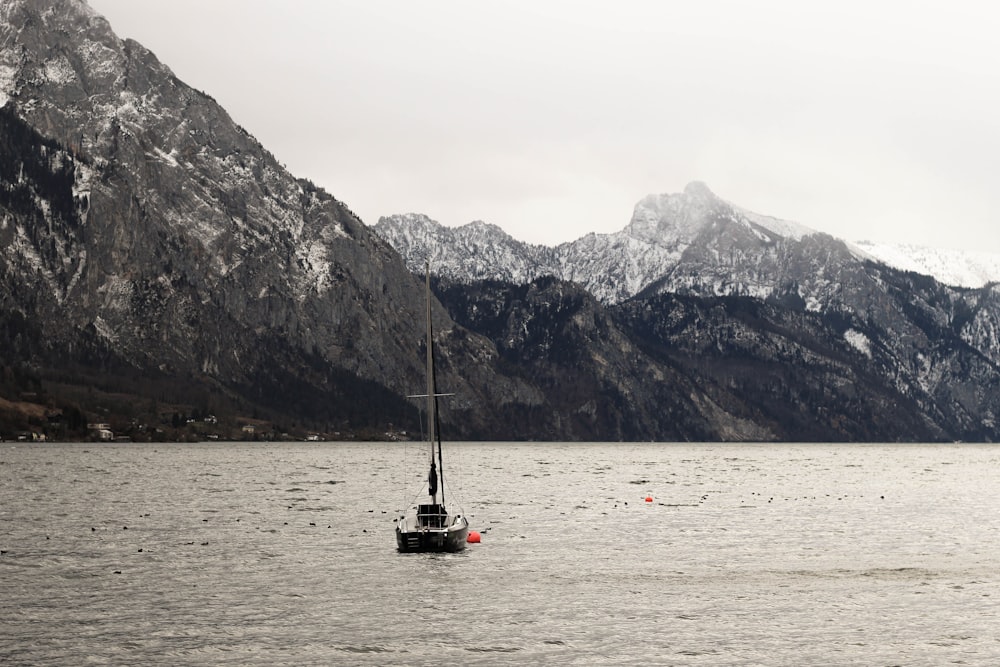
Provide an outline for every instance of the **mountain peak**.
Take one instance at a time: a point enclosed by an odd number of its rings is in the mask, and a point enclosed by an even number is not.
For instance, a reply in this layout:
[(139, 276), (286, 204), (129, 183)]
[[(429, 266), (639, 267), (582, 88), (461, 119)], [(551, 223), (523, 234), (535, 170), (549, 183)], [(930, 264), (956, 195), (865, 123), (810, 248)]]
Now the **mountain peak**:
[(411, 212), (410, 213), (396, 214), (380, 217), (378, 224), (395, 225), (405, 225), (409, 227), (424, 229), (436, 229), (444, 226), (424, 214)]
[(462, 227), (474, 230), (482, 230), (494, 232), (509, 236), (501, 227), (493, 223), (489, 223), (482, 220), (473, 220)]
[(159, 106), (154, 91), (175, 90), (172, 73), (147, 50), (131, 40), (121, 40), (113, 31), (109, 23), (82, 0), (15, 0), (4, 3), (0, 11), (0, 44), (17, 44), (23, 48), (0, 48), (0, 98), (16, 107), (19, 115), (37, 126), (46, 135), (87, 154), (100, 154), (116, 141), (115, 134), (119, 129), (150, 140), (159, 135), (139, 126), (142, 120), (155, 114)]
[(708, 198), (717, 199), (717, 197), (703, 181), (692, 181), (685, 186), (683, 193), (690, 197)]
[(688, 184), (682, 193), (650, 195), (646, 196), (636, 204), (631, 221), (625, 231), (629, 236), (645, 241), (670, 246), (690, 243), (701, 230), (713, 217), (713, 212), (732, 208), (719, 198), (703, 182), (695, 181)]

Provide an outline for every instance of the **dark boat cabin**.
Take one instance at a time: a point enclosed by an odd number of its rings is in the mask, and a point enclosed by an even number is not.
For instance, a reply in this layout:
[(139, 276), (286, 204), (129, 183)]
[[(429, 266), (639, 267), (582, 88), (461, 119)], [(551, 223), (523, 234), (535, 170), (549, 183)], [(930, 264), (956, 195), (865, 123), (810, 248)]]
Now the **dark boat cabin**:
[(445, 528), (448, 516), (443, 506), (439, 504), (422, 504), (418, 506), (417, 517), (417, 523), (418, 527), (434, 528)]

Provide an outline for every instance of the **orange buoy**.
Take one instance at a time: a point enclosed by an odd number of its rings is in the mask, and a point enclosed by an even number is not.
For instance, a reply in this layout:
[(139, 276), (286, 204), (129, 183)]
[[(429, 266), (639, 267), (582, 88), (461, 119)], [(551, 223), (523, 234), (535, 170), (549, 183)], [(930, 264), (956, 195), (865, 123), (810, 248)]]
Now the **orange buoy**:
[(651, 495), (647, 495), (645, 498), (645, 502), (650, 503), (654, 502), (653, 501), (653, 499)]
[(476, 531), (469, 531), (467, 538), (467, 543), (481, 543), (481, 538), (480, 533)]

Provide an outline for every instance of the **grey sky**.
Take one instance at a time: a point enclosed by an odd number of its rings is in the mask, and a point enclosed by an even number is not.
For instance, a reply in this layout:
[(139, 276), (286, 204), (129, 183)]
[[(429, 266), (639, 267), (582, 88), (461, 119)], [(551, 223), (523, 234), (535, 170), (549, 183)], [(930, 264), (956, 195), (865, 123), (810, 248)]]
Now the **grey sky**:
[(447, 0), (439, 2), (306, 0), (88, 0), (121, 36), (140, 40), (185, 82), (210, 94), (296, 174), (326, 188), (372, 225), (380, 215), (420, 211), (449, 226), (480, 219), (497, 224), (519, 239), (549, 244), (620, 229), (629, 221), (634, 203), (647, 194), (680, 191), (688, 181), (703, 180), (721, 197), (760, 213), (790, 219), (850, 240), (894, 241), (1000, 252), (1000, 9), (987, 2), (804, 2), (800, 0), (723, 1)]

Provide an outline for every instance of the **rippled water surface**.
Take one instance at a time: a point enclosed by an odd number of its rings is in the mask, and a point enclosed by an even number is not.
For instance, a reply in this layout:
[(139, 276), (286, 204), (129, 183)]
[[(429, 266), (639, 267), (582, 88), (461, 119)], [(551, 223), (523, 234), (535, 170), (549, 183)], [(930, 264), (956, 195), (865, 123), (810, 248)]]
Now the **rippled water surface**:
[(458, 444), (445, 450), (450, 509), (462, 508), (484, 539), (458, 555), (397, 554), (392, 519), (403, 504), (421, 495), (422, 453), (415, 444), (3, 444), (0, 451), (0, 663), (14, 665), (124, 664), (285, 665), (371, 664), (986, 665), (1000, 664), (1000, 447), (970, 445), (912, 446), (593, 444)]

